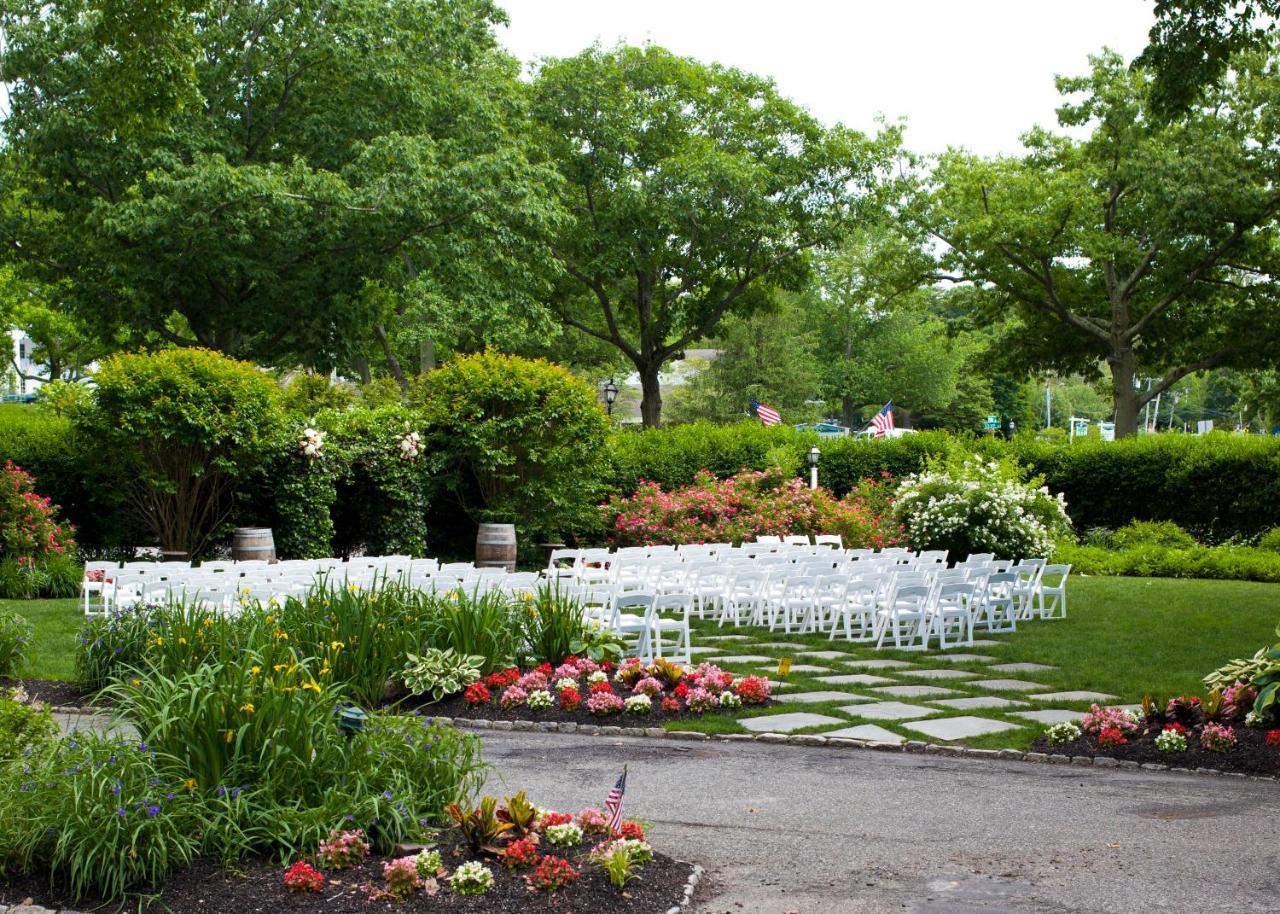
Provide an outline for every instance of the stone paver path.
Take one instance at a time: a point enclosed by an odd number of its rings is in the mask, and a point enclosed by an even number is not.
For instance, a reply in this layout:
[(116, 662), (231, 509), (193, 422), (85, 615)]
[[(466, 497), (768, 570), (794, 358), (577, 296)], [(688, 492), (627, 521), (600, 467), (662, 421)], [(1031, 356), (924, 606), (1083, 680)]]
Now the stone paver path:
[(1015, 679), (988, 679), (975, 681), (968, 684), (976, 687), (994, 691), (1006, 691), (1029, 692), (1045, 688), (1044, 684)]
[(1078, 722), (1081, 718), (1083, 713), (1062, 709), (1043, 709), (1043, 710), (1012, 712), (1012, 716), (1021, 718), (1046, 725), (1050, 725), (1067, 722)]
[(829, 737), (847, 738), (900, 745), (905, 739), (900, 735), (877, 725), (859, 725), (826, 732), (822, 735)]
[(1017, 725), (1010, 723), (974, 716), (959, 716), (927, 721), (912, 722), (903, 724), (906, 728), (920, 732), (936, 739), (950, 741), (1016, 729)]
[(935, 714), (941, 713), (940, 709), (933, 709), (901, 702), (893, 701), (891, 702), (874, 702), (866, 704), (849, 705), (838, 708), (841, 712), (851, 716), (879, 720), (904, 720), (920, 718)]
[(899, 685), (895, 686), (877, 687), (870, 690), (901, 698), (921, 698), (935, 696), (957, 694), (956, 690), (937, 686), (919, 685)]
[(821, 682), (838, 685), (874, 685), (894, 682), (892, 678), (868, 674), (842, 674), (840, 675), (820, 676), (815, 678)]
[(840, 719), (820, 714), (804, 712), (795, 712), (743, 719), (739, 722), (750, 731), (757, 732), (789, 733), (796, 730), (826, 725), (844, 723)]

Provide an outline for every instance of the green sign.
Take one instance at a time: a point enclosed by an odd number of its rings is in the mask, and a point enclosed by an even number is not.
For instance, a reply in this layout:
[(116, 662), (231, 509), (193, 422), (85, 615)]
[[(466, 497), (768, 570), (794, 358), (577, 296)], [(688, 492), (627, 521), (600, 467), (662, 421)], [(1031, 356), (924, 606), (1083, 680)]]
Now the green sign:
[(987, 415), (984, 425), (984, 430), (995, 430), (1000, 428), (1000, 423), (998, 415)]

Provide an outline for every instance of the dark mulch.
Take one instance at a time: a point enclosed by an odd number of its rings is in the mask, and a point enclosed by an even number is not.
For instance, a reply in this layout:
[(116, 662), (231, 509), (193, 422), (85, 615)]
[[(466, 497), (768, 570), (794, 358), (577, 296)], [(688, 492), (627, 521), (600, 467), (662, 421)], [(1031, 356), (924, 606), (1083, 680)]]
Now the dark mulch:
[(523, 720), (635, 727), (659, 727), (665, 723), (723, 714), (740, 714), (747, 706), (753, 709), (769, 707), (777, 703), (771, 698), (762, 705), (745, 705), (741, 708), (710, 711), (700, 715), (684, 710), (672, 714), (662, 711), (656, 698), (653, 702), (651, 713), (644, 716), (622, 713), (605, 716), (594, 716), (587, 710), (585, 700), (577, 710), (567, 711), (556, 704), (545, 710), (535, 711), (523, 706), (506, 711), (495, 701), (482, 705), (468, 705), (460, 693), (434, 703), (423, 697), (408, 697), (397, 703), (396, 708), (407, 711), (415, 710), (424, 715), (468, 719), (506, 720), (510, 721)]
[(1280, 776), (1280, 747), (1266, 746), (1265, 731), (1237, 725), (1233, 729), (1238, 741), (1236, 747), (1224, 753), (1205, 751), (1198, 746), (1198, 735), (1188, 734), (1188, 751), (1180, 753), (1164, 753), (1156, 748), (1154, 740), (1159, 731), (1153, 731), (1130, 737), (1126, 745), (1115, 748), (1101, 748), (1093, 736), (1084, 733), (1078, 741), (1052, 746), (1041, 736), (1033, 746), (1033, 751), (1067, 755), (1104, 756), (1144, 763), (1153, 763), (1183, 768), (1204, 768), (1268, 776)]
[(9, 688), (21, 685), (31, 697), (49, 705), (72, 707), (87, 707), (90, 703), (91, 693), (84, 693), (76, 682), (36, 679), (18, 679), (0, 678), (0, 688)]
[[(486, 861), (494, 876), (494, 887), (483, 896), (453, 896), (443, 881), (434, 897), (421, 892), (404, 901), (372, 900), (363, 886), (385, 887), (381, 869), (386, 858), (371, 858), (359, 867), (325, 873), (327, 884), (320, 894), (292, 895), (283, 886), (283, 868), (259, 862), (248, 862), (234, 874), (202, 861), (169, 877), (158, 894), (130, 896), (124, 903), (86, 897), (76, 902), (56, 886), (51, 889), (47, 875), (0, 882), (0, 905), (12, 905), (29, 898), (46, 907), (70, 906), (79, 911), (127, 911), (139, 914), (244, 914), (286, 912), (297, 914), (365, 914), (377, 911), (446, 911), (461, 914), (585, 914), (592, 911), (613, 914), (653, 914), (678, 904), (692, 867), (660, 854), (639, 870), (639, 877), (621, 891), (612, 886), (601, 869), (584, 861), (587, 845), (566, 851), (548, 849), (569, 859), (581, 875), (576, 883), (554, 894), (530, 891), (523, 878), (528, 870), (511, 872), (496, 861)], [(445, 866), (451, 869), (466, 858), (445, 850)]]

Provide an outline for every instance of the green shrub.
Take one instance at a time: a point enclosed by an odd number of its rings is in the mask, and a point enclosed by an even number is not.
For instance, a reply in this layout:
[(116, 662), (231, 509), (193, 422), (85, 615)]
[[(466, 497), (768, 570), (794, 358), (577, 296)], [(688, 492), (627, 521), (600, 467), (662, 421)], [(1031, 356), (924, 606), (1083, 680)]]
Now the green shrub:
[(423, 609), (422, 616), (427, 626), (427, 643), (442, 649), (451, 649), (460, 655), (485, 657), (482, 674), (509, 667), (519, 659), (522, 652), (520, 624), (509, 599), (494, 590), (482, 594), (459, 589), (447, 594), (422, 594), (420, 598)]
[(195, 349), (174, 349), (148, 353), (116, 355), (104, 361), (96, 375), (95, 409), (81, 414), (85, 432), (101, 436), (120, 465), (128, 472), (137, 505), (163, 550), (199, 556), (231, 514), (236, 481), (264, 460), (279, 423), (276, 386), (271, 378), (252, 365), (210, 351)]
[(55, 737), (60, 732), (48, 708), (36, 703), (29, 702), (21, 689), (0, 691), (0, 764), (34, 751)]
[(410, 695), (426, 695), (431, 701), (438, 701), (463, 689), (480, 678), (480, 671), (486, 658), (476, 655), (469, 656), (461, 655), (450, 649), (429, 648), (420, 655), (408, 653), (401, 678)]
[(1197, 544), (1193, 537), (1172, 521), (1134, 521), (1118, 529), (1111, 537), (1111, 545), (1118, 549), (1127, 549), (1142, 545), (1152, 545), (1178, 549), (1194, 548)]
[(1273, 552), (1280, 553), (1280, 527), (1272, 527), (1262, 534), (1257, 545), (1259, 549)]
[(0, 609), (0, 677), (14, 677), (21, 668), (26, 650), (32, 637), (32, 629), (27, 620), (12, 610)]
[(152, 637), (150, 616), (145, 610), (139, 609), (86, 620), (78, 635), (75, 656), (75, 675), (78, 683), (84, 691), (98, 691), (120, 677), (125, 670), (141, 665)]
[(1121, 550), (1086, 545), (1081, 546), (1061, 542), (1054, 549), (1054, 561), (1071, 564), (1078, 574), (1223, 579), (1267, 582), (1280, 582), (1280, 555), (1265, 550), (1233, 546), (1210, 547), (1197, 545), (1184, 549), (1172, 548), (1148, 543)]
[(454, 360), (423, 377), (411, 394), (411, 403), (420, 404), (428, 433), (425, 445), (435, 483), (475, 521), (513, 522), (527, 551), (539, 537), (556, 537), (590, 528), (596, 523), (595, 507), (604, 493), (607, 468), (606, 438), (609, 424), (592, 387), (560, 367), (547, 362), (487, 352)]

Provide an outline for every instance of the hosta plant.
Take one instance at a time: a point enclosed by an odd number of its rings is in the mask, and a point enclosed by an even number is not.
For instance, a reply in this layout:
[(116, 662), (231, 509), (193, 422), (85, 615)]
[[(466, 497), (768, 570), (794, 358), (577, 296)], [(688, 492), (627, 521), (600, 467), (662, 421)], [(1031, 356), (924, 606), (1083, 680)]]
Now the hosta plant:
[(401, 677), (411, 695), (424, 695), (437, 702), (447, 696), (463, 690), (480, 679), (485, 660), (484, 656), (459, 654), (451, 648), (447, 649), (428, 648), (422, 655), (408, 653)]

